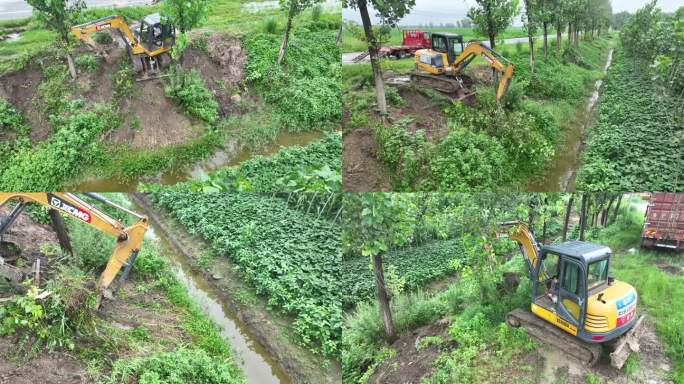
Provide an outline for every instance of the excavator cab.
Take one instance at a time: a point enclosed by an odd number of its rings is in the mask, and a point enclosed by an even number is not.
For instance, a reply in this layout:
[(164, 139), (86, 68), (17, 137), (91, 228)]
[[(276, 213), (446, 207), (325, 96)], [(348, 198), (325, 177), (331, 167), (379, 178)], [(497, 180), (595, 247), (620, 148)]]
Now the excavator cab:
[(139, 42), (147, 51), (155, 51), (161, 48), (171, 48), (175, 43), (175, 27), (169, 23), (163, 23), (159, 13), (154, 13), (143, 18), (138, 26), (134, 26), (134, 34)]
[(447, 62), (443, 64), (448, 67), (453, 63), (455, 59), (464, 49), (463, 37), (461, 35), (449, 33), (432, 33), (432, 50), (447, 55)]

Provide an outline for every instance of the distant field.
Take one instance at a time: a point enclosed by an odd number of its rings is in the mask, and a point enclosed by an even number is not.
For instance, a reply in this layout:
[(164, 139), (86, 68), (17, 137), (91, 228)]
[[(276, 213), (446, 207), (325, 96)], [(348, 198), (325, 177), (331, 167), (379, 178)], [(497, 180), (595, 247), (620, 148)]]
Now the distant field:
[[(474, 39), (483, 40), (489, 39), (487, 37), (479, 34), (470, 28), (445, 28), (441, 27), (427, 28), (400, 27), (392, 30), (389, 40), (382, 45), (399, 45), (402, 41), (402, 30), (407, 29), (418, 29), (433, 32), (447, 32), (456, 33), (464, 36), (465, 40), (470, 40)], [(345, 30), (342, 35), (341, 49), (343, 53), (352, 52), (357, 52), (366, 50), (366, 43), (354, 37), (349, 31)], [(520, 37), (525, 37), (527, 33), (523, 28), (518, 27), (508, 29), (497, 38), (502, 39)], [(555, 35), (555, 30), (552, 31)]]

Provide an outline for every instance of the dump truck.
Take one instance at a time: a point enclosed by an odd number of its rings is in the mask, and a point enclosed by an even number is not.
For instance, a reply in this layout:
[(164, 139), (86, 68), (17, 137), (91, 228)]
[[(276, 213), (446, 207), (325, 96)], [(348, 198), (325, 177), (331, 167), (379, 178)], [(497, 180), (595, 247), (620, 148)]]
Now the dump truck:
[(649, 196), (642, 233), (642, 247), (648, 249), (658, 248), (669, 249), (681, 252), (684, 251), (684, 194), (672, 193), (654, 193)]

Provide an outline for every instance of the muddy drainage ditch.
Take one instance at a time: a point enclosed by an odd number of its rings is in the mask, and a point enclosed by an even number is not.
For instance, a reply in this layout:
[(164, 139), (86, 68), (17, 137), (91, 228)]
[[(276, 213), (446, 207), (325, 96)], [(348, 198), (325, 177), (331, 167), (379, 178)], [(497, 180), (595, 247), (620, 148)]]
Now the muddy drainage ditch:
[(115, 191), (128, 192), (136, 192), (140, 183), (154, 182), (166, 185), (172, 185), (193, 179), (205, 179), (209, 173), (224, 167), (237, 166), (241, 163), (258, 155), (267, 156), (273, 155), (281, 149), (293, 146), (304, 146), (324, 137), (324, 133), (318, 131), (293, 133), (283, 131), (278, 134), (272, 143), (256, 150), (240, 149), (237, 140), (232, 139), (207, 159), (190, 166), (183, 165), (160, 174), (155, 177), (145, 176), (136, 177), (129, 180), (122, 180), (117, 177), (96, 179), (87, 179), (75, 185), (70, 189), (78, 191), (101, 192)]
[[(542, 178), (531, 181), (528, 190), (532, 192), (562, 191), (567, 192), (574, 191), (577, 172), (580, 166), (581, 154), (584, 147), (587, 132), (595, 122), (596, 106), (604, 80), (600, 79), (595, 82), (592, 94), (587, 100), (586, 107), (577, 110), (578, 120), (564, 129), (564, 136), (561, 142), (557, 145), (555, 157)], [(611, 47), (602, 73), (606, 74), (612, 62), (613, 52)]]
[(188, 292), (202, 309), (221, 329), (222, 333), (231, 344), (238, 362), (244, 361), (243, 367), (248, 383), (307, 383), (328, 384), (339, 383), (341, 379), (341, 368), (338, 361), (327, 359), (312, 353), (306, 348), (298, 345), (292, 329), (293, 317), (267, 308), (267, 299), (255, 295), (253, 290), (229, 259), (218, 255), (206, 266), (200, 266), (196, 261), (211, 246), (206, 241), (189, 233), (164, 212), (155, 208), (144, 193), (132, 193), (127, 195), (138, 211), (147, 215), (154, 232), (167, 253), (174, 269), (183, 273), (178, 273), (179, 279), (185, 283), (191, 281), (195, 286), (188, 286)]
[[(236, 362), (243, 372), (248, 384), (291, 384), (292, 381), (279, 365), (257, 341), (244, 323), (239, 320), (227, 305), (223, 303), (217, 294), (201, 274), (193, 270), (186, 257), (181, 254), (182, 245), (170, 238), (168, 231), (161, 227), (160, 221), (151, 215), (150, 227), (146, 235), (156, 240), (159, 245), (163, 255), (167, 257), (176, 276), (185, 287), (192, 300), (209, 319), (219, 327), (221, 335), (229, 342)], [(138, 211), (150, 214), (150, 208), (147, 204), (141, 205), (141, 200), (133, 198), (132, 204)]]

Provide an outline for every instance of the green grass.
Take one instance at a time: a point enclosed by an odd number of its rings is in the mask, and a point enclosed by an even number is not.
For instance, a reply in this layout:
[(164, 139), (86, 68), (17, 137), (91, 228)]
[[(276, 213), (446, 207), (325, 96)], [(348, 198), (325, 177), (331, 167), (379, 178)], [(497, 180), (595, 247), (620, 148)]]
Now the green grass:
[[(447, 32), (461, 34), (464, 38), (464, 42), (475, 39), (480, 40), (488, 40), (488, 37), (479, 34), (470, 28), (440, 28), (442, 27), (426, 28), (400, 27), (401, 29), (396, 28), (391, 30), (388, 40), (382, 44), (384, 46), (401, 45), (403, 37), (402, 30), (415, 29), (430, 32)], [(342, 35), (342, 40), (340, 47), (343, 53), (354, 52), (358, 52), (367, 50), (367, 46), (365, 42), (355, 37), (350, 31), (345, 29)], [(527, 33), (523, 28), (516, 27), (505, 30), (501, 35), (497, 37), (497, 41), (510, 38), (526, 37)], [(550, 38), (555, 36), (555, 30), (549, 32)]]

